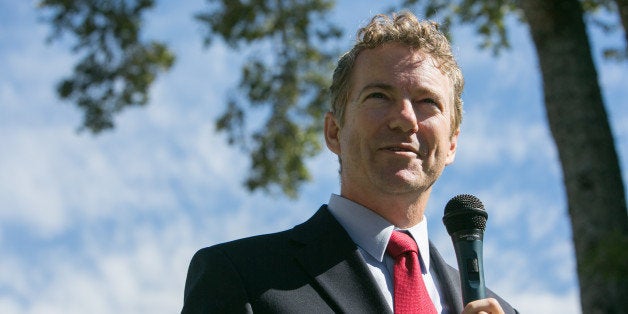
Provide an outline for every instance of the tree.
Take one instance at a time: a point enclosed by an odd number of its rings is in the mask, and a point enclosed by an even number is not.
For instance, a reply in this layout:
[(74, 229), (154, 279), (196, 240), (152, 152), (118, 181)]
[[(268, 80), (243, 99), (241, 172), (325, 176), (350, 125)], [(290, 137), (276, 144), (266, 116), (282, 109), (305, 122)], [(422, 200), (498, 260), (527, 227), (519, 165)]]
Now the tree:
[(82, 54), (82, 58), (75, 66), (73, 76), (63, 80), (58, 84), (57, 91), (60, 98), (74, 101), (84, 112), (83, 128), (95, 133), (114, 127), (113, 116), (129, 106), (145, 105), (148, 101), (148, 90), (160, 71), (169, 69), (174, 61), (174, 56), (163, 43), (152, 41), (148, 43), (140, 41), (141, 14), (155, 3), (151, 0), (112, 1), (70, 0), (44, 0), (39, 3), (39, 7), (51, 12), (46, 18), (55, 30), (49, 40), (60, 39), (65, 32), (72, 34), (77, 41), (73, 48), (73, 52)]
[[(246, 183), (249, 190), (262, 189), (268, 191), (274, 186), (279, 187), (283, 193), (291, 197), (296, 197), (299, 186), (311, 177), (303, 161), (321, 151), (322, 118), (328, 107), (328, 92), (329, 80), (336, 54), (320, 47), (328, 47), (329, 43), (340, 36), (340, 30), (326, 21), (327, 14), (333, 6), (333, 0), (259, 0), (247, 1), (209, 0), (210, 10), (196, 16), (207, 28), (206, 43), (218, 36), (234, 49), (239, 49), (243, 46), (253, 47), (254, 52), (243, 67), (239, 89), (246, 99), (229, 98), (226, 112), (217, 120), (217, 129), (228, 133), (228, 141), (232, 144), (239, 144), (251, 154), (251, 173)], [(266, 107), (270, 112), (264, 124), (249, 135), (244, 132), (248, 115), (244, 107)], [(264, 52), (264, 45), (272, 47)], [(250, 137), (253, 147), (248, 146)]]
[[(228, 143), (239, 146), (250, 154), (251, 170), (245, 185), (251, 190), (261, 189), (269, 192), (277, 188), (288, 197), (296, 197), (300, 185), (311, 177), (304, 161), (318, 154), (321, 149), (322, 118), (327, 109), (329, 79), (337, 53), (333, 49), (325, 50), (320, 47), (330, 47), (330, 43), (341, 35), (339, 28), (326, 21), (327, 16), (335, 2), (331, 0), (250, 0), (208, 0), (208, 10), (197, 14), (196, 19), (208, 29), (204, 41), (209, 44), (218, 37), (235, 50), (246, 48), (253, 52), (242, 69), (239, 93), (247, 96), (228, 98), (225, 112), (216, 122), (217, 131), (227, 132)], [(58, 93), (61, 98), (74, 101), (84, 112), (83, 128), (95, 133), (114, 127), (114, 116), (128, 106), (143, 105), (148, 101), (148, 89), (160, 70), (166, 71), (173, 63), (174, 56), (164, 44), (156, 42), (145, 44), (139, 38), (143, 11), (155, 5), (153, 0), (44, 0), (38, 5), (48, 14), (47, 21), (54, 27), (53, 40), (68, 32), (76, 38), (75, 52), (84, 52), (85, 56), (75, 67), (73, 76), (58, 83)], [(247, 123), (251, 125), (251, 116), (259, 121), (259, 115), (252, 115), (245, 108), (266, 109), (267, 118), (255, 131), (247, 132)]]
[[(616, 313), (628, 308), (628, 269), (624, 266), (628, 256), (628, 217), (621, 173), (584, 22), (599, 24), (590, 13), (603, 10), (619, 16), (621, 26), (601, 24), (609, 29), (618, 28), (628, 29), (628, 1), (624, 0), (452, 0), (404, 0), (400, 7), (419, 8), (426, 16), (439, 19), (448, 27), (458, 24), (473, 24), (483, 39), (482, 46), (497, 52), (509, 46), (505, 18), (515, 16), (528, 25), (540, 64), (548, 123), (559, 152), (574, 240), (583, 313)], [(326, 109), (326, 91), (334, 53), (320, 47), (331, 47), (340, 34), (339, 29), (326, 20), (326, 15), (333, 7), (333, 0), (208, 0), (209, 9), (196, 17), (207, 28), (206, 43), (219, 37), (235, 50), (253, 49), (257, 52), (243, 67), (239, 87), (245, 97), (228, 99), (225, 113), (217, 120), (217, 129), (226, 132), (230, 143), (239, 145), (251, 153), (252, 173), (247, 182), (248, 188), (269, 190), (276, 186), (289, 196), (297, 196), (299, 184), (310, 177), (303, 161), (320, 151), (318, 123)], [(86, 111), (85, 126), (95, 132), (112, 126), (112, 115), (128, 104), (145, 103), (146, 90), (158, 69), (167, 69), (174, 58), (162, 44), (142, 45), (137, 39), (141, 12), (152, 5), (153, 1), (115, 1), (109, 6), (100, 1), (42, 1), (42, 7), (56, 11), (50, 21), (59, 33), (67, 30), (79, 39), (77, 50), (86, 49), (91, 52), (76, 66), (75, 77), (60, 84), (59, 94), (63, 98), (71, 98)], [(146, 79), (136, 85), (124, 75), (124, 62), (110, 62), (134, 55), (133, 51), (150, 51), (137, 67)], [(268, 117), (258, 130), (248, 134), (246, 127), (248, 107), (266, 108)], [(624, 61), (627, 48), (608, 49), (605, 54)], [(92, 116), (103, 117), (105, 122), (90, 123)], [(124, 92), (127, 85), (140, 93)], [(102, 56), (91, 47), (107, 51)]]
[(613, 138), (608, 121), (585, 27), (582, 6), (577, 0), (558, 1), (526, 0), (520, 2), (535, 45), (543, 78), (546, 111), (551, 131), (557, 146), (563, 171), (576, 255), (582, 309), (584, 313), (620, 313), (628, 309), (628, 270), (626, 266), (628, 241), (628, 222), (623, 182)]

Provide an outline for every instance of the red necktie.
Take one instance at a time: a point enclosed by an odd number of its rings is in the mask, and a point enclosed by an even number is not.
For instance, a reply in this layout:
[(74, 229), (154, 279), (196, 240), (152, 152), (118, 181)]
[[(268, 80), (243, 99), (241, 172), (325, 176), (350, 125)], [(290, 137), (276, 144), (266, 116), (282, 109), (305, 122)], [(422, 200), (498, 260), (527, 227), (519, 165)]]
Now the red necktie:
[(386, 252), (395, 259), (394, 268), (394, 313), (398, 314), (405, 313), (436, 313), (436, 310), (430, 298), (422, 278), (422, 274), (418, 256), (418, 248), (416, 243), (412, 237), (405, 233), (398, 231), (393, 231), (387, 247)]

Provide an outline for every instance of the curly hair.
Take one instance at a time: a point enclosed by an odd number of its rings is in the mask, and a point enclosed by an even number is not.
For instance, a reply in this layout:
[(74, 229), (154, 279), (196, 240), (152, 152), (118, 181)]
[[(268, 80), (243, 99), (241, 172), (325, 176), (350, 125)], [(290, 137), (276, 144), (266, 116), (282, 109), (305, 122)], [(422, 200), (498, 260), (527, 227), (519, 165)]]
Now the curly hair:
[(376, 48), (388, 43), (400, 43), (429, 55), (435, 60), (441, 72), (448, 77), (454, 88), (454, 109), (452, 113), (452, 134), (458, 129), (462, 121), (462, 100), (461, 96), (464, 85), (462, 73), (453, 55), (450, 44), (445, 36), (438, 28), (438, 24), (431, 21), (420, 21), (412, 13), (406, 11), (398, 13), (393, 13), (390, 17), (382, 14), (374, 16), (368, 25), (360, 29), (357, 33), (357, 41), (353, 48), (342, 56), (339, 60), (333, 75), (332, 83), (330, 87), (331, 99), (331, 112), (343, 126), (345, 107), (349, 100), (350, 87), (350, 81), (355, 62), (358, 56), (363, 50)]

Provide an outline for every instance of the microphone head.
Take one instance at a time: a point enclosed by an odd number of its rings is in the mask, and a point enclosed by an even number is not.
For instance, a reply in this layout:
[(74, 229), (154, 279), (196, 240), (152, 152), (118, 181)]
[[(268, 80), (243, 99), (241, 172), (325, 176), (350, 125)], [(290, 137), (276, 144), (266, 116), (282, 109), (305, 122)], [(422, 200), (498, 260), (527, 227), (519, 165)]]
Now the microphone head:
[(444, 212), (443, 223), (444, 223), (449, 234), (452, 235), (457, 232), (464, 230), (477, 229), (484, 231), (486, 227), (486, 222), (488, 215), (481, 201), (475, 196), (467, 194), (461, 194), (451, 199), (446, 205)]

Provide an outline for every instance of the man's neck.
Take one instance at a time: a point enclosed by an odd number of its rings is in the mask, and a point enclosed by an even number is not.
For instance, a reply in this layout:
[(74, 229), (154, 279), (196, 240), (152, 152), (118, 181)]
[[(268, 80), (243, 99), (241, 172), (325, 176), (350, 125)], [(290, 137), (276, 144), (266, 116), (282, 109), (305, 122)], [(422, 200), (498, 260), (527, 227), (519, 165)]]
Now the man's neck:
[(375, 212), (394, 225), (399, 228), (405, 229), (416, 225), (422, 221), (424, 213), (431, 189), (421, 193), (394, 195), (379, 195), (371, 193), (354, 193), (342, 191), (341, 196), (353, 201)]

